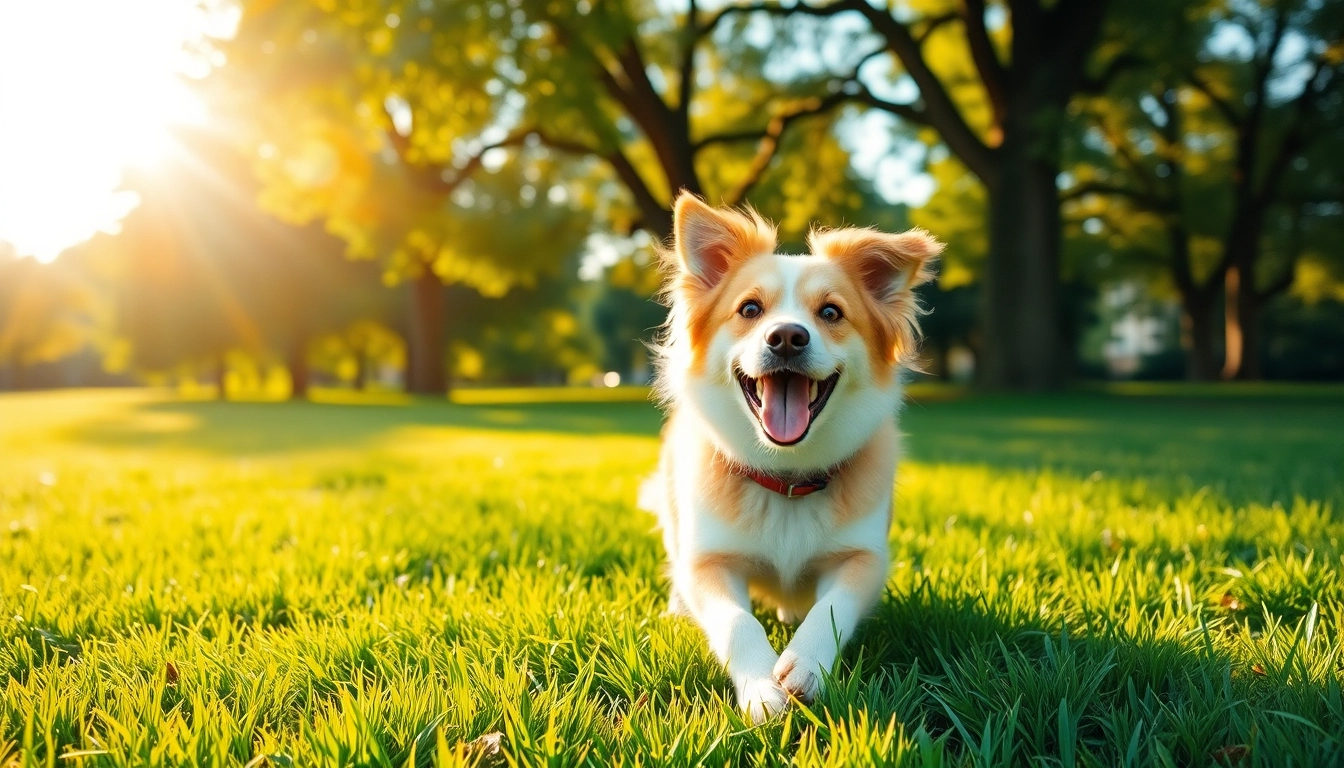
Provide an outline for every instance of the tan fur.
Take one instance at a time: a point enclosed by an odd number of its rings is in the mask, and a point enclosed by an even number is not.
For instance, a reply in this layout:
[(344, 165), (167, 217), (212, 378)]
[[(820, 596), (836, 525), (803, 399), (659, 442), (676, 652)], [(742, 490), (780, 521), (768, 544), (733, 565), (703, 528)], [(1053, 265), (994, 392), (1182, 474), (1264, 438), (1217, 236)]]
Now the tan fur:
[[(681, 306), (689, 308), (688, 328), (694, 350), (703, 351), (703, 342), (708, 329), (735, 316), (735, 309), (745, 298), (740, 295), (750, 283), (750, 278), (739, 274), (744, 264), (755, 256), (772, 253), (776, 246), (776, 233), (774, 228), (753, 211), (742, 212), (710, 208), (693, 195), (681, 195), (675, 204), (674, 215), (680, 221), (692, 220), (689, 231), (681, 233), (672, 247), (662, 251), (660, 261), (666, 277), (662, 295), (673, 307)], [(707, 270), (688, 268), (687, 238), (702, 238), (713, 244), (709, 248), (711, 265)], [(734, 273), (734, 280), (720, 280), (721, 276)], [(696, 365), (703, 361), (696, 355)]]
[[(918, 331), (917, 318), (920, 310), (914, 296), (909, 290), (931, 278), (932, 259), (941, 253), (943, 246), (921, 229), (890, 235), (870, 229), (815, 229), (808, 237), (809, 245), (814, 251), (835, 261), (868, 290), (859, 291), (866, 338), (874, 346), (874, 356), (892, 365), (907, 361), (915, 354)], [(903, 289), (890, 294), (880, 287), (895, 275), (902, 280)]]
[(894, 425), (886, 424), (880, 426), (870, 441), (832, 476), (831, 483), (827, 490), (836, 492), (830, 514), (834, 525), (841, 526), (874, 508), (891, 496), (892, 490), (884, 481), (883, 467), (892, 467), (898, 459), (899, 441)]

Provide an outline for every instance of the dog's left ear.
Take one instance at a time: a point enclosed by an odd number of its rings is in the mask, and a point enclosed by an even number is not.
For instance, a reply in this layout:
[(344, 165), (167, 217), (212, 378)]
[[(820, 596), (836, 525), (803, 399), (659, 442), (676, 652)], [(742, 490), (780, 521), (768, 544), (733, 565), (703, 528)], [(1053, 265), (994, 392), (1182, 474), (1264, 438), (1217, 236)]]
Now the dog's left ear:
[(903, 293), (933, 277), (932, 263), (945, 246), (920, 228), (897, 234), (890, 234), (871, 229), (847, 228), (848, 229), (816, 231), (809, 235), (809, 244), (813, 252), (839, 262), (860, 275), (864, 285), (873, 297), (882, 304), (893, 301)]

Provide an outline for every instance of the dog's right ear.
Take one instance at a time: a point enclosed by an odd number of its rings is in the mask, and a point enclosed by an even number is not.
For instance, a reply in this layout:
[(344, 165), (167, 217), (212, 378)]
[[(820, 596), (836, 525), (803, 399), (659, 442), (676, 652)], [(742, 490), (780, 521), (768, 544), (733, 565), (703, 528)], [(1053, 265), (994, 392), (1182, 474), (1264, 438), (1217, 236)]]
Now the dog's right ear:
[(776, 231), (754, 212), (744, 214), (734, 210), (712, 208), (693, 194), (682, 192), (674, 205), (674, 248), (681, 271), (694, 279), (701, 289), (712, 289), (734, 265), (757, 255), (773, 253), (776, 243)]

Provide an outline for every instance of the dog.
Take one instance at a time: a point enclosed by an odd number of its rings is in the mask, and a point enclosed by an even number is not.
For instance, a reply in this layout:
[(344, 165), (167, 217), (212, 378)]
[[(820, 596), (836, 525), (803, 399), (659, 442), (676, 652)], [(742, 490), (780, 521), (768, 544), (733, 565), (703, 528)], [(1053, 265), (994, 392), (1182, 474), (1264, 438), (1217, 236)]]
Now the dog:
[[(888, 541), (900, 439), (897, 426), (904, 368), (916, 350), (919, 307), (911, 289), (931, 277), (931, 264), (944, 246), (920, 229), (894, 234), (856, 228), (814, 230), (808, 237), (809, 255), (779, 255), (775, 229), (754, 212), (713, 208), (684, 192), (674, 204), (673, 244), (662, 253), (669, 315), (656, 349), (655, 389), (667, 414), (658, 468), (640, 489), (640, 506), (658, 515), (669, 566), (671, 613), (688, 616), (699, 625), (734, 685), (737, 704), (749, 721), (757, 724), (784, 710), (792, 699), (811, 703), (841, 650), (884, 591), (889, 568)], [(774, 607), (781, 622), (799, 624), (785, 650), (777, 654), (752, 611), (752, 597)]]

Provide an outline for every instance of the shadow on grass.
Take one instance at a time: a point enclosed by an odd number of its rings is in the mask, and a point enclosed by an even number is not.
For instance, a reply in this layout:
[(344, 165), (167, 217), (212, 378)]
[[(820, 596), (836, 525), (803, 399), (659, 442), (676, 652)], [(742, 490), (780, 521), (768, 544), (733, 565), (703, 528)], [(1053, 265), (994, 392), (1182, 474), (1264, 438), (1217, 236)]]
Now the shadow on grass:
[(1098, 473), (1108, 478), (1145, 480), (1164, 493), (1191, 493), (1204, 486), (1235, 504), (1250, 502), (1291, 504), (1295, 497), (1344, 504), (1344, 445), (1339, 425), (1344, 424), (1344, 398), (1257, 395), (1242, 397), (1120, 397), (1082, 393), (1049, 396), (979, 397), (907, 407), (902, 418), (908, 458), (922, 463), (984, 465), (998, 469), (1047, 470), (1083, 478)]
[(973, 764), (1034, 765), (1048, 757), (1086, 765), (1333, 765), (1344, 756), (1344, 714), (1339, 679), (1318, 665), (1305, 662), (1312, 639), (1302, 625), (1278, 627), (1278, 636), (1265, 644), (1278, 650), (1262, 664), (1235, 660), (1216, 649), (1216, 634), (1236, 629), (1215, 619), (1200, 637), (1157, 631), (1155, 616), (1144, 626), (1118, 633), (1100, 625), (1077, 637), (1037, 616), (996, 614), (977, 597), (940, 595), (930, 588), (916, 588), (913, 593), (886, 598), (846, 652), (840, 672), (817, 706), (838, 720), (850, 720), (861, 710), (875, 724), (894, 718), (911, 732), (921, 725), (936, 739), (945, 738), (956, 754), (974, 755)]
[[(1256, 395), (1241, 397), (1117, 397), (1088, 392), (1048, 396), (970, 397), (910, 403), (901, 418), (909, 460), (931, 464), (982, 465), (997, 469), (1057, 472), (1066, 476), (1140, 479), (1162, 492), (1191, 493), (1204, 486), (1236, 505), (1248, 502), (1291, 504), (1295, 497), (1344, 504), (1344, 443), (1338, 428), (1344, 421), (1344, 398)], [(463, 404), (417, 400), (408, 405), (330, 405), (307, 403), (242, 403), (155, 401), (134, 406), (131, 412), (74, 426), (63, 436), (76, 441), (107, 447), (181, 448), (245, 455), (360, 447), (405, 427), (435, 427), (581, 435), (603, 434), (657, 436), (662, 416), (652, 404), (639, 402)]]
[(137, 406), (130, 414), (80, 424), (65, 432), (66, 439), (108, 447), (162, 448), (185, 447), (218, 453), (248, 455), (337, 448), (358, 448), (406, 427), (448, 428), (574, 434), (658, 435), (662, 416), (648, 403), (568, 403), (472, 405), (420, 401), (407, 405), (337, 405), (306, 403), (277, 403), (158, 401)]

